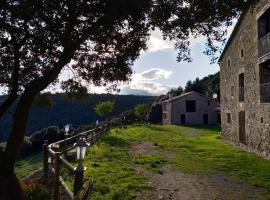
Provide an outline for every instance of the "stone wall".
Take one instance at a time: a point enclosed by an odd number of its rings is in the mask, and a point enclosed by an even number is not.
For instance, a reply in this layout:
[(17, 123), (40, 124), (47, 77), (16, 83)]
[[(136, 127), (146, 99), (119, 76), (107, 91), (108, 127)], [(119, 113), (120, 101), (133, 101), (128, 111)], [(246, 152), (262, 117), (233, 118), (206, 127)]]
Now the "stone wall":
[[(162, 115), (163, 123), (164, 125), (168, 125), (171, 124), (171, 103), (169, 102), (165, 103), (162, 104), (163, 116)], [(164, 114), (166, 114), (166, 118), (165, 119)]]
[[(220, 73), (221, 77), (221, 109), (222, 131), (222, 136), (227, 140), (234, 143), (239, 143), (239, 119), (238, 115), (240, 111), (245, 111), (246, 115), (245, 129), (246, 131), (247, 145), (249, 148), (257, 151), (264, 155), (270, 154), (270, 129), (269, 125), (270, 121), (270, 104), (260, 104), (260, 95), (259, 64), (265, 61), (266, 58), (258, 59), (258, 26), (257, 17), (269, 2), (268, 0), (261, 0), (254, 6), (250, 7), (243, 18), (241, 23), (238, 27), (237, 31), (233, 38), (220, 63), (221, 71)], [(239, 102), (239, 74), (244, 73), (245, 81), (245, 102)], [(227, 123), (227, 113), (230, 113), (231, 117), (231, 123)], [(241, 58), (241, 51), (244, 51), (244, 56)], [(228, 64), (228, 60), (230, 60), (230, 67)]]

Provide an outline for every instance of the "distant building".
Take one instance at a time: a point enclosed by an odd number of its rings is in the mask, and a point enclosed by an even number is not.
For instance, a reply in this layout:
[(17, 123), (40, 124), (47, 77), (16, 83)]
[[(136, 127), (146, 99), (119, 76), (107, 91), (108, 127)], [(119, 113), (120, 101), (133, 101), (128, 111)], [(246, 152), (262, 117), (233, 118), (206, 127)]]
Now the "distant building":
[(223, 52), (219, 61), (220, 65), (221, 85), (221, 106), (222, 134), (223, 138), (233, 143), (246, 145), (249, 149), (254, 150), (264, 155), (270, 155), (270, 78), (270, 0), (259, 0), (252, 4), (247, 4), (246, 8), (241, 15)]
[(218, 114), (217, 109), (219, 104), (215, 100), (203, 95), (196, 92), (190, 92), (169, 99), (163, 102), (162, 106), (163, 114), (163, 124), (176, 124), (174, 125), (181, 124), (193, 125), (212, 124), (217, 124)]

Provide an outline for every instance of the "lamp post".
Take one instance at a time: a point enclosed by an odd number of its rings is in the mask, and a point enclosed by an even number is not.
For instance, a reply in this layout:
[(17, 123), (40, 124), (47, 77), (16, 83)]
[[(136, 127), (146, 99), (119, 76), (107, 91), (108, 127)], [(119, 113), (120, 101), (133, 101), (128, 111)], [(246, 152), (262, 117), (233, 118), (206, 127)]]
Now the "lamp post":
[(79, 160), (79, 164), (78, 166), (75, 170), (75, 175), (74, 190), (75, 196), (79, 192), (83, 184), (84, 176), (84, 172), (86, 168), (83, 165), (83, 161), (85, 157), (86, 153), (86, 150), (89, 145), (86, 141), (85, 138), (81, 137), (80, 137), (76, 144), (76, 155), (78, 162)]
[[(65, 139), (65, 144), (64, 142), (65, 148), (66, 151), (67, 147), (67, 141), (66, 141), (69, 135), (69, 131), (70, 127), (67, 123), (67, 125), (65, 125), (64, 129), (65, 131), (65, 135), (64, 133)], [(64, 155), (66, 159), (67, 157), (67, 153), (65, 150), (65, 154)]]
[(215, 92), (213, 95), (213, 99), (217, 99), (218, 97), (218, 96)]

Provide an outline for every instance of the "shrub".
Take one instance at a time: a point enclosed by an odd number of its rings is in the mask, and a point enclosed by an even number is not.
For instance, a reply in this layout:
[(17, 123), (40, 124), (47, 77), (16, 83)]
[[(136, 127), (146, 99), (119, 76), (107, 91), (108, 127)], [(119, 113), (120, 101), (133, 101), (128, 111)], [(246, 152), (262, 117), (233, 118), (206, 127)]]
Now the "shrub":
[(1, 155), (4, 151), (6, 146), (6, 143), (0, 143), (0, 153)]
[(149, 109), (149, 105), (145, 104), (139, 104), (137, 105), (136, 105), (134, 109), (136, 117), (137, 117), (139, 121), (145, 121), (146, 117), (146, 113), (147, 114)]
[(46, 200), (50, 199), (50, 193), (48, 189), (43, 185), (41, 184), (37, 181), (30, 181), (32, 182), (24, 183), (22, 185), (22, 189), (24, 190), (25, 198), (27, 200)]
[(32, 153), (33, 151), (32, 147), (32, 143), (29, 138), (30, 137), (25, 137), (23, 143), (20, 154), (20, 157), (23, 157), (28, 155)]
[(32, 142), (32, 147), (34, 151), (40, 151), (43, 143), (44, 143), (44, 141), (43, 132), (39, 131), (34, 132), (30, 137), (30, 141)]
[(103, 117), (107, 116), (110, 112), (111, 113), (114, 107), (114, 102), (110, 101), (102, 101), (104, 102), (99, 102), (95, 105), (94, 109), (97, 114)]

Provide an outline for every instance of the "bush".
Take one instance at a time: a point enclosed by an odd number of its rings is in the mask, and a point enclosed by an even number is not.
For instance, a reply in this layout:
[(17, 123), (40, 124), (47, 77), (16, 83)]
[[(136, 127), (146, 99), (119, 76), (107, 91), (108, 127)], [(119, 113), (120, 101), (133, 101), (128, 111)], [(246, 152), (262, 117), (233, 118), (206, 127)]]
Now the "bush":
[(146, 117), (146, 113), (147, 114), (149, 109), (149, 105), (145, 104), (139, 104), (137, 105), (136, 105), (134, 109), (135, 113), (135, 115), (139, 121), (145, 121)]
[(48, 189), (43, 185), (36, 181), (32, 181), (32, 182), (22, 184), (22, 189), (24, 190), (25, 198), (27, 200), (46, 200), (50, 199), (50, 194)]
[(0, 143), (0, 154), (1, 154), (5, 151), (6, 143)]
[(32, 153), (33, 151), (32, 147), (32, 143), (29, 138), (30, 137), (25, 137), (23, 143), (20, 154), (20, 157), (23, 157), (28, 155)]
[(43, 143), (44, 143), (44, 141), (43, 132), (39, 131), (34, 132), (30, 137), (30, 141), (32, 142), (32, 147), (34, 151), (39, 151), (43, 148), (41, 148)]
[(150, 108), (146, 118), (147, 118), (147, 121), (154, 124), (161, 124), (162, 122), (162, 104), (160, 103), (153, 103)]

